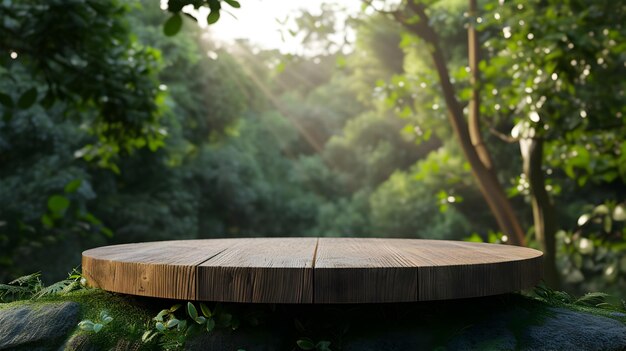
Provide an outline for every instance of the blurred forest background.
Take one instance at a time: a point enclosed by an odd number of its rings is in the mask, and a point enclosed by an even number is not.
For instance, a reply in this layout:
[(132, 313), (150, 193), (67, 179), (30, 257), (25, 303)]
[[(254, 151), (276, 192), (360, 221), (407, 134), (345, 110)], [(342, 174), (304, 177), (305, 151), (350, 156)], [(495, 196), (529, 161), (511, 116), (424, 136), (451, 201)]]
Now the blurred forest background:
[[(607, 0), (479, 1), (475, 14), (465, 0), (428, 1), (427, 6), (364, 3), (362, 12), (344, 17), (339, 3), (322, 5), (319, 11), (296, 13), (282, 35), (299, 37), (306, 54), (296, 55), (261, 49), (244, 40), (221, 47), (180, 8), (190, 3), (210, 7), (209, 23), (217, 20), (221, 6), (236, 14), (237, 1), (171, 1), (164, 11), (155, 1), (79, 0), (12, 0), (0, 2), (0, 282), (40, 270), (48, 281), (58, 280), (79, 263), (81, 250), (101, 245), (156, 240), (260, 236), (343, 236), (425, 238), (520, 243), (550, 251), (557, 278), (549, 283), (574, 293), (601, 291), (622, 295), (626, 288), (626, 103), (626, 3)], [(492, 173), (523, 232), (522, 239), (503, 229), (487, 203), (448, 114), (480, 117), (479, 134), (490, 153)], [(468, 27), (477, 29), (479, 60), (468, 64)], [(450, 86), (441, 85), (442, 66), (449, 74)], [(432, 54), (439, 54), (446, 60), (435, 66)], [(348, 28), (353, 35), (336, 38)]]

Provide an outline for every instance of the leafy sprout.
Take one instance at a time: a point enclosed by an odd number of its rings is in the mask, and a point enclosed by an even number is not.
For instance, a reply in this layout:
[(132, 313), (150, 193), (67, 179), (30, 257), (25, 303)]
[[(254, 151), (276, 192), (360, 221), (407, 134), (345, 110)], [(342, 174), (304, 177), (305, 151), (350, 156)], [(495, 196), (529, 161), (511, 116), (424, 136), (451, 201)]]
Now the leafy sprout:
[(102, 310), (99, 315), (99, 319), (95, 321), (88, 320), (84, 320), (79, 322), (78, 326), (80, 330), (93, 332), (96, 333), (100, 332), (105, 326), (113, 321), (113, 319), (106, 311)]

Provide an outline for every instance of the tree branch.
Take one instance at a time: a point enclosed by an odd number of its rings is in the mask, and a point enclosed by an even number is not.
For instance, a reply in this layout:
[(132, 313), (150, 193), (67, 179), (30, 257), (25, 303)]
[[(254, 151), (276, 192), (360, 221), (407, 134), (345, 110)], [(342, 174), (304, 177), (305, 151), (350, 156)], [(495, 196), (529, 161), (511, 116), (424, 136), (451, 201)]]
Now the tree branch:
[(501, 140), (507, 143), (515, 143), (519, 142), (519, 140), (521, 139), (512, 137), (501, 132), (492, 127), (490, 127), (489, 131), (495, 136)]

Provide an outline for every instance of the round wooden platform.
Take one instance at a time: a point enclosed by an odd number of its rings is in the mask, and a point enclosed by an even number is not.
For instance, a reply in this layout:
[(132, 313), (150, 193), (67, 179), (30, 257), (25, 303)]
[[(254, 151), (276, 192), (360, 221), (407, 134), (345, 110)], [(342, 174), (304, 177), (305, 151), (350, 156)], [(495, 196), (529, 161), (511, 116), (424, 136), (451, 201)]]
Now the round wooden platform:
[(241, 238), (152, 242), (109, 246), (83, 251), (82, 270), (90, 285), (110, 291), (137, 295), (188, 300), (270, 303), (353, 303), (402, 302), (477, 297), (511, 292), (534, 286), (542, 277), (542, 252), (517, 246), (448, 241), (408, 239), (313, 238)]

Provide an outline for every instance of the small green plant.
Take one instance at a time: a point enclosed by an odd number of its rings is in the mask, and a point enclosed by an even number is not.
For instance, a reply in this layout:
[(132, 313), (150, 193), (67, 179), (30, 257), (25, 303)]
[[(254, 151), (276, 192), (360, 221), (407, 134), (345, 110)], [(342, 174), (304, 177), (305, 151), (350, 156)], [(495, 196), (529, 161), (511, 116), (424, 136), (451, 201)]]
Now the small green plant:
[(84, 320), (79, 322), (78, 326), (80, 330), (93, 332), (96, 333), (100, 332), (104, 327), (106, 325), (113, 321), (113, 317), (109, 316), (107, 312), (103, 310), (100, 312), (99, 319), (95, 321), (88, 320)]
[(68, 293), (72, 291), (78, 290), (86, 287), (86, 279), (82, 275), (80, 271), (75, 268), (72, 272), (68, 274), (68, 278), (52, 284), (46, 287), (42, 287), (39, 291), (34, 294), (32, 298), (37, 299), (45, 296), (52, 295), (63, 295)]
[(540, 285), (534, 288), (534, 293), (539, 300), (546, 302), (553, 305), (570, 304), (574, 302), (574, 298), (568, 294), (562, 291), (553, 290), (549, 288), (544, 285)]
[(191, 319), (200, 325), (204, 325), (207, 332), (211, 332), (215, 328), (216, 322), (212, 313), (208, 307), (204, 303), (200, 303), (200, 309), (203, 315), (199, 315), (197, 310), (193, 303), (188, 302), (187, 307), (187, 313)]
[(177, 304), (168, 309), (161, 310), (153, 320), (155, 323), (153, 329), (149, 329), (143, 333), (142, 340), (145, 343), (149, 343), (161, 337), (165, 340), (161, 345), (165, 348), (175, 348), (182, 347), (189, 335), (204, 332), (212, 332), (216, 327), (224, 328), (237, 329), (240, 323), (238, 318), (234, 318), (231, 314), (223, 310), (219, 304), (216, 307), (213, 312), (205, 303), (199, 303), (199, 310), (193, 302), (188, 302), (185, 309), (187, 317), (183, 319), (177, 318), (175, 314), (183, 305)]
[(178, 310), (181, 306), (179, 303), (166, 310), (162, 310), (154, 319), (156, 322), (155, 326), (157, 330), (161, 332), (175, 328), (179, 331), (185, 330), (187, 326), (187, 320), (180, 320), (175, 317), (174, 312)]
[(30, 298), (42, 289), (43, 285), (40, 278), (41, 274), (37, 272), (29, 275), (22, 276), (6, 284), (0, 284), (0, 302), (7, 302), (26, 299)]
[(327, 351), (331, 351), (330, 346), (331, 342), (329, 341), (320, 341), (316, 343), (311, 339), (306, 337), (304, 337), (296, 341), (297, 346), (302, 350), (306, 350)]
[[(187, 330), (187, 321), (177, 319), (174, 314), (182, 305), (177, 304), (168, 309), (161, 310), (153, 319), (155, 322), (155, 329), (147, 329), (142, 336), (142, 342), (147, 343), (151, 342), (156, 338), (161, 335), (173, 334), (174, 331), (178, 331), (182, 336), (182, 343), (178, 345), (178, 341), (176, 346), (182, 346), (184, 342), (184, 334)], [(180, 337), (176, 339), (181, 339)]]
[(542, 285), (538, 285), (534, 290), (535, 298), (552, 305), (562, 305), (576, 307), (588, 307), (599, 308), (613, 311), (626, 312), (626, 302), (608, 294), (601, 292), (594, 292), (588, 293), (579, 298), (576, 298), (563, 291), (556, 291)]
[(28, 299), (39, 299), (46, 296), (55, 295), (62, 295), (75, 290), (85, 287), (85, 280), (79, 271), (75, 268), (72, 272), (68, 274), (68, 278), (47, 286), (44, 285), (40, 278), (41, 274), (38, 272), (20, 277), (6, 284), (0, 284), (0, 302), (7, 302)]

